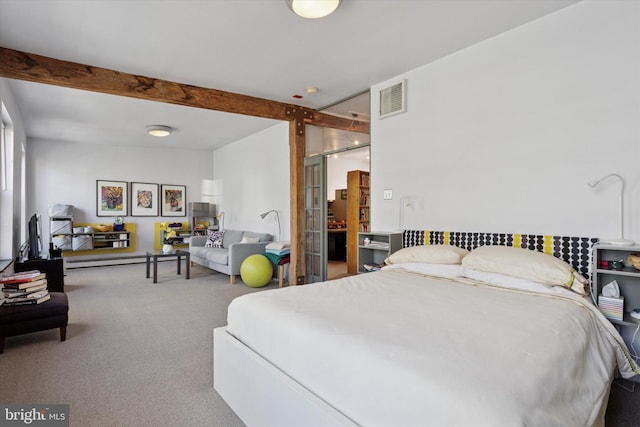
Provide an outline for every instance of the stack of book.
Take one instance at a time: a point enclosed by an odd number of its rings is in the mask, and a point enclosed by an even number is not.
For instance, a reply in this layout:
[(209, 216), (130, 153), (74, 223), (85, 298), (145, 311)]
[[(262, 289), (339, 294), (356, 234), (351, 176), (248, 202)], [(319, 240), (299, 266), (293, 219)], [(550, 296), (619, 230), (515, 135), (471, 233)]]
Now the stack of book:
[(47, 287), (46, 275), (37, 270), (22, 272), (5, 275), (0, 277), (0, 285), (2, 289), (0, 297), (0, 304), (6, 306), (12, 306), (34, 304), (39, 304), (50, 299), (50, 296)]

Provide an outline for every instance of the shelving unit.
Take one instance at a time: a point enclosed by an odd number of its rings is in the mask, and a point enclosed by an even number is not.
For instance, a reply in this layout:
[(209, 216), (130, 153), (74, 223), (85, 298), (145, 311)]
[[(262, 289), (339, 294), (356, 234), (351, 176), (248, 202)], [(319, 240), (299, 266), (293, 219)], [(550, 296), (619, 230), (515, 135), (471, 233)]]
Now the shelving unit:
[[(173, 246), (177, 248), (184, 248), (188, 246), (188, 240), (191, 236), (200, 235), (207, 236), (207, 229), (195, 229), (191, 228), (191, 223), (183, 221), (181, 229), (176, 231), (178, 238), (174, 241)], [(163, 228), (163, 223), (157, 222), (159, 223), (154, 223), (154, 249), (158, 250), (162, 248), (163, 243), (167, 230)], [(198, 221), (206, 226), (210, 224), (205, 221)], [(167, 223), (168, 221), (163, 222)]]
[(130, 246), (131, 238), (131, 232), (124, 230), (123, 231), (105, 232), (94, 232), (92, 236), (93, 238), (93, 249), (97, 250), (100, 249), (109, 249), (126, 248)]
[[(188, 202), (187, 216), (191, 218), (191, 222), (189, 226), (192, 230), (193, 228), (196, 233), (192, 235), (197, 235), (201, 230), (195, 230), (198, 223), (204, 224), (208, 227), (210, 226), (213, 228), (217, 229), (216, 218), (216, 204), (205, 202)], [(206, 235), (206, 230), (203, 234)]]
[[(174, 246), (184, 246), (188, 245), (188, 238), (193, 235), (197, 235), (201, 232), (198, 230), (195, 231), (191, 229), (181, 229), (176, 231), (176, 236), (173, 243)], [(163, 242), (168, 231), (166, 230), (160, 230), (160, 241)]]
[[(63, 250), (65, 256), (76, 256), (83, 255), (98, 254), (106, 252), (131, 252), (135, 251), (135, 236), (136, 224), (132, 223), (128, 223), (124, 224), (124, 230), (103, 232), (94, 230), (100, 224), (76, 224), (72, 223), (68, 233), (58, 232), (52, 235), (52, 243), (58, 248)], [(72, 232), (74, 228), (81, 228), (85, 231), (87, 227), (91, 227), (93, 231)], [(90, 243), (87, 245), (74, 245), (74, 238), (83, 243)]]
[[(357, 273), (364, 273), (368, 272), (363, 268), (364, 264), (380, 264), (389, 256), (393, 253), (402, 248), (402, 233), (398, 232), (359, 232), (357, 238)], [(368, 240), (368, 244), (364, 243)]]
[[(593, 263), (594, 267), (592, 280), (593, 282), (593, 294), (596, 301), (601, 293), (604, 286), (614, 280), (618, 283), (621, 295), (624, 297), (624, 316), (622, 320), (609, 319), (612, 323), (625, 326), (637, 326), (640, 322), (639, 320), (633, 318), (628, 314), (636, 308), (640, 308), (640, 270), (636, 269), (627, 262), (628, 254), (640, 254), (640, 246), (620, 246), (604, 244), (595, 244), (593, 250)], [(603, 261), (623, 261), (624, 267), (620, 270), (615, 270), (603, 266)]]
[(370, 197), (369, 172), (365, 171), (356, 170), (347, 172), (347, 271), (351, 274), (356, 274), (358, 270), (358, 232), (368, 232), (370, 225)]

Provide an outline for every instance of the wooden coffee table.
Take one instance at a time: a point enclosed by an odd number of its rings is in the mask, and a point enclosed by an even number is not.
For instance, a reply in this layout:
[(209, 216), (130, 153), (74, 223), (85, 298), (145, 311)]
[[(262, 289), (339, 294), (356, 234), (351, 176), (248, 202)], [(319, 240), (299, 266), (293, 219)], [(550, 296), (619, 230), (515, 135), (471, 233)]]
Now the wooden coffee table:
[(153, 260), (153, 283), (157, 283), (157, 270), (158, 258), (177, 257), (177, 274), (180, 275), (181, 273), (181, 261), (184, 256), (186, 260), (186, 279), (190, 279), (190, 254), (187, 250), (176, 249), (175, 251), (170, 253), (166, 253), (160, 250), (156, 250), (152, 252), (146, 252), (146, 278), (150, 278), (150, 265)]

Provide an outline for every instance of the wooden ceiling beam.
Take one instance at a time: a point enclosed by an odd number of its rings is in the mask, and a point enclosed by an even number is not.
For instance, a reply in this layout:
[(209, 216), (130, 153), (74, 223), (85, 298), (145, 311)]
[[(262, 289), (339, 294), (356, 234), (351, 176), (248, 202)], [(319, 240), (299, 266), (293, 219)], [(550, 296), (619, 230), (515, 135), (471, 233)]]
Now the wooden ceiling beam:
[[(38, 55), (0, 47), (0, 77), (22, 80), (96, 92), (205, 109), (277, 120), (292, 121), (293, 117), (286, 112), (292, 108), (309, 113), (309, 117), (314, 116), (315, 110), (291, 104), (214, 89), (200, 87), (149, 77), (130, 74), (113, 70)], [(329, 126), (345, 130), (353, 128), (353, 121), (319, 113), (318, 120), (307, 121), (319, 126)]]
[(0, 76), (10, 78), (102, 93), (199, 108), (279, 120), (289, 120), (284, 111), (288, 104), (214, 89), (210, 89), (143, 76), (135, 75), (94, 66), (61, 60), (4, 48), (0, 48)]
[(278, 120), (288, 121), (290, 129), (289, 135), (290, 145), (290, 172), (291, 244), (292, 248), (290, 274), (290, 285), (305, 284), (304, 198), (304, 184), (305, 124), (356, 132), (369, 133), (369, 123), (338, 117), (300, 106), (213, 89), (199, 87), (148, 77), (129, 74), (103, 68), (55, 59), (0, 47), (0, 77), (8, 78), (146, 100)]
[(345, 131), (358, 132), (368, 134), (370, 133), (370, 129), (369, 122), (358, 121), (358, 120), (339, 117), (316, 111), (314, 115), (313, 120), (307, 121), (307, 123), (318, 126), (337, 129)]

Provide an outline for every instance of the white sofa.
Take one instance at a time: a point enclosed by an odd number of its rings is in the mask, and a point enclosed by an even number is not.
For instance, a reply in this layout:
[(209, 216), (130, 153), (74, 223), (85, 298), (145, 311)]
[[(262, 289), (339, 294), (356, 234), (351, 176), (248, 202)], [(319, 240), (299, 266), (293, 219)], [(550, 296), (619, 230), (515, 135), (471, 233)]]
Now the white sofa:
[[(274, 239), (271, 234), (237, 230), (225, 230), (223, 236), (221, 248), (211, 247), (206, 247), (207, 236), (192, 236), (189, 241), (189, 249), (191, 262), (202, 265), (219, 272), (230, 275), (230, 284), (235, 284), (235, 276), (240, 274), (240, 268), (243, 261), (249, 256), (255, 254), (264, 254), (266, 245)], [(249, 238), (253, 238), (258, 237), (259, 241), (256, 243), (240, 243), (245, 236)]]

